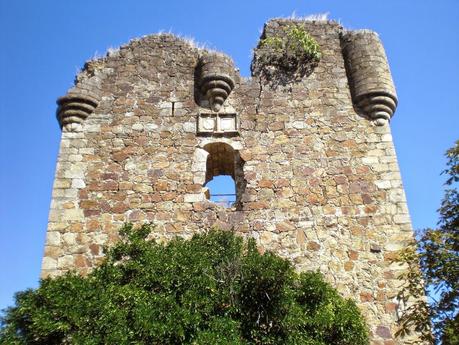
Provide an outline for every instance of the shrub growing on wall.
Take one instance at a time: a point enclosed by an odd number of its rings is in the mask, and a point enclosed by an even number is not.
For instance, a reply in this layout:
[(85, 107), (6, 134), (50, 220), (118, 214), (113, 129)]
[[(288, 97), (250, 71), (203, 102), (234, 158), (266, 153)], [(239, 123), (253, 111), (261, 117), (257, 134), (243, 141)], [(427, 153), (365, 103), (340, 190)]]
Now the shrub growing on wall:
[(311, 74), (314, 68), (316, 67), (322, 56), (321, 50), (316, 40), (299, 24), (290, 23), (280, 30), (274, 35), (261, 39), (257, 48), (252, 65), (252, 72), (256, 75), (260, 75), (274, 86), (280, 84), (284, 85), (290, 82), (301, 80), (305, 76)]
[(18, 293), (16, 297), (16, 306), (7, 309), (1, 321), (0, 344), (235, 344), (368, 344), (367, 331), (362, 316), (353, 301), (344, 299), (317, 273), (296, 273), (289, 262), (271, 253), (260, 254), (253, 240), (247, 242), (230, 232), (212, 231), (206, 234), (193, 236), (192, 240), (174, 239), (165, 246), (146, 239), (152, 228), (147, 224), (136, 230), (129, 224), (121, 229), (121, 240), (107, 252), (105, 261), (85, 278), (72, 272), (55, 279), (44, 279), (39, 288)]

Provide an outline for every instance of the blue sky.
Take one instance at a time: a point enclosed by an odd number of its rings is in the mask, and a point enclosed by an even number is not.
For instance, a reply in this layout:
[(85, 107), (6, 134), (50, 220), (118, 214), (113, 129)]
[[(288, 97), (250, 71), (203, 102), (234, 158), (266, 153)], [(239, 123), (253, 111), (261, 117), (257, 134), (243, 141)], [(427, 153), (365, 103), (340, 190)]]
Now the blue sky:
[(248, 77), (252, 49), (256, 44), (263, 24), (268, 18), (329, 12), (329, 18), (339, 20), (345, 27), (353, 29), (369, 28), (379, 33), (387, 52), (399, 98), (399, 105), (391, 125), (414, 228), (433, 227), (437, 221), (436, 211), (442, 198), (444, 177), (439, 175), (445, 165), (444, 153), (459, 137), (459, 0), (424, 1), (416, 0), (357, 1), (349, 0), (257, 1), (180, 1), (176, 0), (160, 1), (83, 0), (73, 1), (0, 0), (0, 188), (0, 309), (12, 304), (13, 292), (37, 285), (44, 243), (49, 205), (60, 136), (60, 131), (55, 116), (55, 100), (71, 86), (76, 73), (86, 60), (127, 42), (132, 38), (161, 31), (168, 31), (190, 37), (231, 55), (243, 74)]

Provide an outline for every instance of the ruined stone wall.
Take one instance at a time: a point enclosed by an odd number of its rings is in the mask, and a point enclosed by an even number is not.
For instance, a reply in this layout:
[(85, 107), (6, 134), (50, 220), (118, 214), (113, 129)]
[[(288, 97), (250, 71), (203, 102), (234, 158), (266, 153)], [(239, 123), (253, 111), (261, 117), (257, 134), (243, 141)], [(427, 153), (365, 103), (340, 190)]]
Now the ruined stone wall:
[[(153, 236), (160, 241), (177, 235), (187, 237), (215, 226), (255, 238), (261, 250), (273, 251), (292, 261), (299, 270), (320, 270), (341, 293), (356, 300), (367, 319), (374, 344), (395, 344), (396, 316), (399, 267), (389, 261), (412, 237), (412, 231), (388, 121), (393, 112), (386, 111), (384, 120), (368, 111), (368, 104), (380, 106), (374, 96), (387, 96), (396, 104), (395, 91), (382, 93), (373, 87), (366, 105), (352, 97), (348, 73), (352, 82), (356, 65), (342, 57), (351, 36), (334, 22), (294, 22), (305, 28), (320, 44), (322, 56), (312, 72), (297, 80), (276, 83), (256, 74), (250, 79), (240, 78), (227, 57), (193, 47), (186, 41), (168, 34), (145, 37), (134, 41), (101, 59), (88, 63), (78, 77), (76, 85), (60, 103), (58, 114), (63, 130), (54, 186), (42, 272), (42, 276), (54, 276), (71, 269), (84, 273), (91, 269), (103, 255), (102, 246), (117, 241), (117, 231), (123, 222), (153, 222), (156, 227)], [(231, 172), (237, 183), (237, 201), (233, 207), (227, 209), (208, 200), (205, 184), (213, 175)], [(293, 22), (275, 19), (266, 25), (263, 37), (269, 37)], [(221, 62), (222, 73), (201, 66), (210, 54)], [(211, 116), (224, 118), (224, 128), (220, 131), (205, 127)], [(384, 67), (362, 82), (378, 83), (378, 73), (382, 73), (386, 84), (388, 69)], [(385, 53), (379, 48), (376, 59), (353, 53), (366, 66)], [(228, 163), (222, 157), (232, 157), (234, 171)], [(204, 79), (205, 73), (216, 78)], [(381, 103), (390, 108), (389, 100)]]

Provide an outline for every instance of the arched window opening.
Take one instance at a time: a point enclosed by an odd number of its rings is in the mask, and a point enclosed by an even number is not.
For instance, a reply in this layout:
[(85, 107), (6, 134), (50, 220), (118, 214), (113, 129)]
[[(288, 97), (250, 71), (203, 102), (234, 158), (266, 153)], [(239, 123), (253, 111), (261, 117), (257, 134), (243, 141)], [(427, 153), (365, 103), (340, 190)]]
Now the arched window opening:
[(235, 183), (234, 179), (230, 176), (224, 175), (219, 175), (221, 176), (216, 176), (207, 183), (206, 186), (209, 191), (209, 199), (213, 202), (224, 207), (231, 207), (236, 201), (236, 192)]
[(225, 207), (239, 206), (246, 183), (243, 177), (243, 161), (240, 157), (239, 152), (233, 149), (229, 144), (218, 142), (206, 145), (204, 148), (208, 153), (206, 165), (206, 178), (205, 185), (209, 190), (209, 199), (212, 201)]

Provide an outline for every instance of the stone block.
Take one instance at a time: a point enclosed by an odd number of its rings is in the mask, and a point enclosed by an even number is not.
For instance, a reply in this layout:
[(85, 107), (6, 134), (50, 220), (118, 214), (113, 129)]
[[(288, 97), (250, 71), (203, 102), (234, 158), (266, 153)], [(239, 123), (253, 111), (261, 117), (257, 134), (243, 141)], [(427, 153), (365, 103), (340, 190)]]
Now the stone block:
[(56, 270), (58, 267), (57, 260), (52, 258), (48, 256), (45, 256), (42, 261), (42, 270), (46, 271), (47, 270)]
[(187, 202), (191, 203), (203, 201), (205, 200), (205, 195), (202, 193), (198, 193), (200, 194), (186, 194), (184, 197), (184, 201)]
[(395, 223), (397, 224), (401, 224), (410, 223), (410, 218), (408, 214), (398, 214), (393, 217)]
[(72, 183), (71, 187), (75, 189), (80, 189), (86, 187), (86, 185), (83, 179), (72, 179)]
[(46, 238), (47, 245), (52, 246), (60, 246), (61, 244), (61, 236), (59, 232), (57, 231), (48, 231), (47, 236), (47, 240)]

